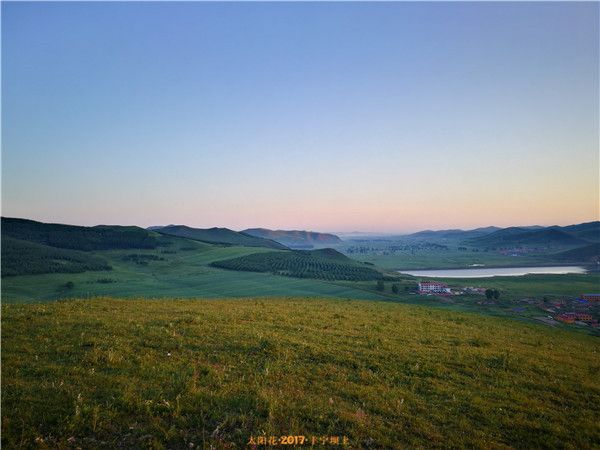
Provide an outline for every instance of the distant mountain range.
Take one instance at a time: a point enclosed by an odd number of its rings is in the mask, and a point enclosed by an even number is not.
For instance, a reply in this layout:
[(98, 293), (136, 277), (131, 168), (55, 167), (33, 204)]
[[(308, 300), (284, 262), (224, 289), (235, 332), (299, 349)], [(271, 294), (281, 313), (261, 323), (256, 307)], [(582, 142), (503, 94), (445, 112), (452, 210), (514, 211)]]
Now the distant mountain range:
[[(100, 225), (92, 227), (37, 222), (32, 220), (1, 217), (2, 277), (48, 273), (74, 273), (111, 270), (116, 262), (118, 267), (124, 257), (137, 259), (135, 269), (143, 268), (147, 260), (162, 261), (180, 251), (201, 251), (212, 246), (215, 251), (224, 246), (246, 247), (239, 260), (234, 258), (226, 268), (238, 267), (242, 271), (270, 271), (278, 267), (277, 272), (291, 276), (332, 279), (367, 279), (375, 275), (359, 264), (360, 269), (341, 267), (349, 264), (346, 257), (331, 249), (304, 253), (300, 249), (334, 246), (344, 243), (337, 235), (310, 231), (249, 229), (239, 232), (225, 228), (194, 228), (183, 225), (171, 225), (146, 229), (134, 226)], [(419, 242), (441, 243), (492, 250), (519, 247), (543, 247), (550, 261), (592, 263), (600, 262), (600, 220), (576, 225), (541, 227), (488, 227), (471, 230), (428, 230), (405, 236), (392, 236), (387, 240), (410, 239)], [(272, 251), (262, 256), (245, 257), (248, 247), (259, 247)], [(110, 252), (106, 250), (133, 251), (125, 254)], [(255, 250), (258, 255), (266, 250)], [(140, 257), (139, 250), (146, 251)]]
[(459, 237), (463, 239), (471, 238), (486, 235), (493, 232), (501, 230), (501, 228), (493, 226), (480, 228), (470, 230), (452, 229), (435, 231), (431, 230), (426, 230), (414, 233), (405, 237), (422, 238), (434, 238), (438, 239), (445, 238), (454, 238)]
[[(373, 235), (372, 239), (408, 239), (438, 241), (455, 241), (467, 246), (487, 248), (493, 248), (517, 246), (527, 246), (582, 247), (600, 241), (600, 220), (567, 226), (550, 226), (546, 227), (538, 225), (502, 228), (495, 226), (482, 227), (469, 230), (456, 229), (436, 230), (426, 230), (399, 236), (380, 234)], [(238, 232), (225, 228), (198, 229), (180, 225), (170, 225), (162, 227), (149, 227), (149, 229), (160, 233), (189, 238), (210, 243), (278, 248), (306, 249), (337, 245), (345, 242), (336, 234), (311, 231), (289, 230), (273, 230), (262, 228), (251, 228)], [(357, 239), (353, 234), (342, 236), (347, 240)], [(358, 236), (368, 240), (368, 234), (364, 233)]]
[[(217, 268), (247, 272), (266, 272), (289, 277), (335, 280), (363, 281), (381, 279), (384, 275), (375, 268), (350, 258), (331, 248), (322, 248), (315, 250), (293, 250), (274, 240), (224, 228), (201, 229), (180, 225), (157, 226), (146, 229), (134, 226), (111, 226), (101, 225), (93, 227), (46, 223), (23, 219), (1, 217), (1, 224), (1, 277), (44, 274), (76, 274), (86, 272), (108, 271), (111, 275), (85, 281), (90, 283), (110, 284), (120, 277), (124, 264), (128, 274), (143, 272), (149, 268), (159, 271), (165, 269), (166, 260), (179, 265), (182, 273), (200, 262), (191, 260), (204, 252), (211, 253), (208, 259), (201, 258), (204, 264)], [(258, 230), (260, 234), (267, 236), (273, 235), (292, 243), (337, 243), (342, 242), (337, 236), (311, 232)], [(55, 286), (59, 290), (72, 289), (75, 284), (70, 280), (70, 288), (63, 283)], [(231, 252), (226, 246), (237, 246)]]
[(479, 247), (502, 247), (520, 245), (532, 246), (537, 245), (580, 246), (596, 242), (600, 242), (600, 221), (597, 221), (562, 227), (556, 226), (534, 228), (518, 227), (511, 227), (502, 229), (486, 234), (474, 237), (472, 236), (464, 235), (463, 238), (467, 244)]
[(503, 247), (517, 245), (545, 245), (574, 246), (600, 242), (600, 221), (565, 226), (554, 226), (544, 227), (540, 225), (502, 228), (493, 226), (466, 230), (457, 229), (439, 230), (426, 230), (402, 236), (404, 238), (426, 240), (454, 240), (460, 241), (467, 245), (479, 247)]
[(290, 230), (272, 230), (261, 228), (250, 228), (242, 231), (242, 233), (261, 238), (273, 240), (291, 248), (311, 248), (315, 246), (322, 246), (335, 245), (343, 242), (339, 237), (333, 234), (308, 231)]
[(153, 231), (163, 234), (168, 235), (181, 237), (213, 244), (231, 245), (235, 245), (251, 247), (263, 247), (283, 250), (288, 248), (276, 241), (250, 235), (243, 232), (237, 232), (227, 228), (215, 228), (204, 229), (194, 228), (182, 225), (170, 225), (163, 227), (151, 227)]

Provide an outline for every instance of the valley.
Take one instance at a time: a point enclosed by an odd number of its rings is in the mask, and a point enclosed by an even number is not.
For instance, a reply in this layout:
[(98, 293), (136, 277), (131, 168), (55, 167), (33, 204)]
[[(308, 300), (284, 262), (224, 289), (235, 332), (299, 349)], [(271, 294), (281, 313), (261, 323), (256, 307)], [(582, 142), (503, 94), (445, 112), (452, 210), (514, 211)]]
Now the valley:
[[(357, 244), (376, 253), (348, 251), (358, 243), (344, 240), (330, 248), (290, 249), (280, 242), (221, 228), (201, 229), (179, 226), (148, 230), (136, 227), (79, 227), (2, 218), (2, 288), (3, 446), (14, 448), (33, 443), (44, 448), (62, 448), (74, 445), (87, 448), (232, 448), (292, 434), (317, 449), (321, 442), (346, 442), (350, 448), (449, 447), (485, 448), (535, 444), (553, 447), (566, 439), (583, 448), (600, 440), (596, 423), (600, 396), (597, 384), (600, 302), (583, 301), (582, 294), (598, 292), (600, 273), (554, 274), (480, 278), (435, 278), (448, 293), (427, 295), (418, 288), (428, 278), (405, 275), (374, 262), (422, 253), (456, 268), (458, 260), (446, 257), (444, 244), (403, 238)], [(576, 419), (579, 432), (574, 438), (569, 427)], [(379, 255), (393, 245), (395, 254)]]
[(354, 2), (98, 1), (7, 1), (0, 2), (1, 65), (0, 364), (0, 446), (2, 450), (447, 450), (600, 450), (600, 241), (598, 117), (600, 2)]

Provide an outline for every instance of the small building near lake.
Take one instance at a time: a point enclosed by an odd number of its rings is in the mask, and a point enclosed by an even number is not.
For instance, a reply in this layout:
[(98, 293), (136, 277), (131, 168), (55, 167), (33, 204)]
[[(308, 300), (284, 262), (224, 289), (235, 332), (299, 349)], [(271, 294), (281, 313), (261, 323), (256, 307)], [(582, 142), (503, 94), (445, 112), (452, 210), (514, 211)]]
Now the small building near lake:
[(439, 282), (433, 281), (422, 281), (418, 283), (418, 289), (420, 294), (430, 294), (447, 295), (451, 294), (451, 291), (447, 284)]

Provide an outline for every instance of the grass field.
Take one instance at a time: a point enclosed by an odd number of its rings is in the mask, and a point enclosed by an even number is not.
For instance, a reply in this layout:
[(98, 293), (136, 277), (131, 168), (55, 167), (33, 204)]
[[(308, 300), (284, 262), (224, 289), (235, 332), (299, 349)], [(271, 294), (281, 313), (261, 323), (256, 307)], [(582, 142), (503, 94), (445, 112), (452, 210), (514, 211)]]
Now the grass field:
[[(490, 302), (482, 295), (462, 295), (445, 297), (418, 295), (413, 291), (418, 280), (427, 278), (415, 278), (409, 277), (394, 281), (385, 281), (383, 291), (377, 289), (376, 284), (369, 282), (350, 283), (353, 288), (377, 294), (389, 301), (438, 308), (451, 311), (468, 311), (488, 316), (501, 317), (539, 323), (541, 318), (546, 319), (550, 313), (546, 310), (555, 301), (565, 302), (561, 309), (554, 308), (553, 317), (562, 312), (581, 311), (589, 313), (596, 319), (600, 316), (600, 305), (591, 304), (586, 306), (580, 305), (576, 299), (583, 293), (600, 292), (600, 273), (592, 274), (530, 275), (525, 276), (459, 279), (453, 278), (434, 280), (447, 282), (451, 288), (457, 289), (468, 286), (490, 289), (497, 289), (501, 294), (499, 299)], [(553, 327), (575, 330), (600, 337), (600, 329), (579, 324), (567, 325), (554, 322)], [(392, 291), (392, 285), (398, 286), (398, 294)]]
[(472, 314), (381, 302), (281, 298), (195, 301), (121, 300), (99, 299), (30, 305), (2, 305), (2, 443), (5, 448), (212, 448), (241, 447), (257, 436), (303, 435), (310, 444), (312, 437), (347, 437), (350, 448), (598, 448), (600, 444), (599, 340), (590, 336)]
[(600, 291), (600, 274), (596, 273), (589, 274), (536, 274), (512, 277), (472, 278), (467, 278), (463, 279), (457, 278), (437, 279), (452, 285), (473, 286), (479, 286), (499, 289), (512, 298), (527, 296), (547, 296), (551, 297), (562, 296), (578, 296), (583, 293)]
[(505, 248), (503, 254), (497, 249), (488, 249), (466, 245), (462, 238), (433, 238), (413, 239), (409, 237), (383, 238), (364, 238), (357, 241), (349, 240), (337, 245), (335, 248), (355, 259), (372, 263), (381, 268), (393, 270), (467, 268), (476, 263), (488, 267), (508, 267), (558, 265), (564, 264), (587, 265), (598, 255), (598, 244), (581, 245), (566, 245), (562, 244), (546, 245), (531, 245), (527, 246), (515, 245), (510, 248)]
[(366, 254), (353, 254), (349, 256), (358, 260), (372, 263), (379, 267), (392, 270), (429, 269), (467, 268), (474, 264), (482, 264), (488, 267), (510, 267), (546, 265), (559, 265), (560, 262), (555, 261), (544, 255), (531, 255), (514, 257), (491, 252), (483, 252), (459, 251), (455, 249), (447, 250), (423, 250), (412, 252), (398, 252), (388, 255), (372, 253)]
[[(392, 284), (398, 284), (401, 288), (399, 293), (403, 294), (403, 286), (414, 286), (418, 280), (433, 280), (446, 283), (451, 287), (459, 288), (467, 286), (498, 289), (502, 294), (502, 298), (514, 300), (529, 297), (535, 297), (539, 298), (546, 297), (552, 298), (577, 297), (583, 293), (600, 292), (600, 273), (588, 273), (586, 274), (536, 274), (520, 276), (509, 276), (482, 278), (443, 278), (409, 277), (402, 278), (400, 282), (386, 282), (386, 290), (388, 294)], [(355, 283), (366, 290), (376, 290), (375, 283)]]
[[(107, 261), (114, 270), (108, 271), (91, 271), (75, 274), (47, 274), (7, 277), (2, 280), (2, 298), (4, 302), (23, 302), (46, 301), (66, 298), (105, 295), (124, 297), (147, 297), (151, 298), (172, 297), (214, 297), (281, 296), (305, 296), (378, 299), (382, 297), (377, 294), (318, 280), (292, 278), (264, 273), (236, 272), (208, 266), (215, 261), (233, 258), (259, 252), (272, 252), (272, 249), (251, 247), (219, 247), (190, 241), (178, 242), (168, 250), (176, 253), (164, 253), (159, 249), (151, 250), (137, 249), (104, 251), (95, 253)], [(146, 264), (138, 264), (128, 256), (143, 255), (159, 259), (148, 260)], [(73, 283), (72, 289), (65, 286), (69, 281)]]

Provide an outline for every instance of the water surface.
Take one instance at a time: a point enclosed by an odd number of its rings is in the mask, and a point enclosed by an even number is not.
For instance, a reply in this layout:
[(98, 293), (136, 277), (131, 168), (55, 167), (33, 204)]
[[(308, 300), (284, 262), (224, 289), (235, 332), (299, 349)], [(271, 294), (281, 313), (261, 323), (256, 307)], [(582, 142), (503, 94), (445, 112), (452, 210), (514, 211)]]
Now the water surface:
[(558, 274), (581, 273), (587, 273), (583, 267), (575, 266), (551, 266), (549, 267), (520, 267), (498, 268), (483, 268), (461, 269), (418, 270), (398, 271), (401, 273), (415, 276), (445, 278), (479, 278), (499, 276), (521, 276), (529, 274)]

